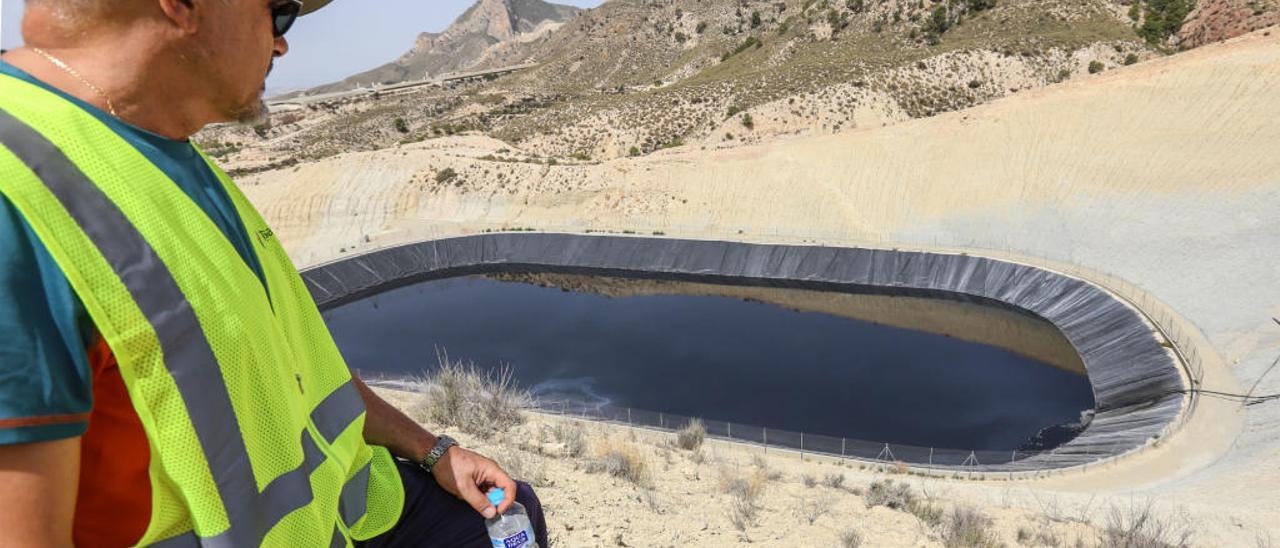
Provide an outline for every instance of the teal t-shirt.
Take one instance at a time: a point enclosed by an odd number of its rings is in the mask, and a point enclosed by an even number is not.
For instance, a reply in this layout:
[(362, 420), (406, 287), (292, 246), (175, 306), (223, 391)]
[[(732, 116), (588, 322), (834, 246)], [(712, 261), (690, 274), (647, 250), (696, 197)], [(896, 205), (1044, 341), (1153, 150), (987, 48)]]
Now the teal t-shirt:
[[(92, 406), (92, 377), (86, 351), (95, 332), (90, 318), (59, 267), (17, 209), (0, 194), (0, 445), (51, 440), (77, 436), (87, 429), (87, 414)], [(62, 96), (102, 121), (152, 162), (184, 191), (214, 222), (261, 281), (264, 276), (245, 229), (220, 182), (189, 141), (175, 141), (128, 124), (91, 105), (56, 90), (10, 64), (0, 61), (0, 74), (33, 83)]]

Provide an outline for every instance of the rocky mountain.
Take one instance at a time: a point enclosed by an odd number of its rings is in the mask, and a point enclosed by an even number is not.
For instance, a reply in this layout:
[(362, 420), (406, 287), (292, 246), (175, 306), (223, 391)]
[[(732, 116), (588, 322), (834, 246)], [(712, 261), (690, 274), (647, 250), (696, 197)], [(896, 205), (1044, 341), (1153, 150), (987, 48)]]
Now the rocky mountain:
[(351, 76), (342, 81), (312, 89), (312, 93), (335, 91), (374, 84), (386, 84), (419, 79), (458, 71), (520, 63), (526, 58), (533, 42), (543, 37), (580, 12), (578, 8), (536, 0), (479, 0), (441, 33), (425, 32), (419, 35), (411, 49), (396, 60), (368, 71)]
[[(512, 156), (495, 160), (586, 163), (624, 156), (648, 155), (672, 147), (726, 148), (786, 136), (822, 134), (888, 125), (962, 109), (1071, 80), (1088, 78), (1275, 22), (1277, 0), (613, 0), (583, 11), (529, 0), (482, 0), (443, 33), (423, 36), (415, 48), (395, 63), (352, 78), (348, 82), (396, 81), (427, 72), (527, 63), (537, 66), (508, 75), (400, 94), (319, 104), (277, 116), (274, 127), (260, 132), (267, 159), (297, 149), (305, 160), (356, 150), (377, 149), (461, 133), (481, 134), (509, 144)], [(270, 165), (241, 154), (247, 169), (270, 169)]]

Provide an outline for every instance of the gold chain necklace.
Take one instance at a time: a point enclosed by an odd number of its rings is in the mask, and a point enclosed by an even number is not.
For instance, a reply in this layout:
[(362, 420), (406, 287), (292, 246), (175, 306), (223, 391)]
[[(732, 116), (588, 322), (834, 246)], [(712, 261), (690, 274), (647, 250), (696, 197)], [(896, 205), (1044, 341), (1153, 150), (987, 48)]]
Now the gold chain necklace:
[(52, 64), (76, 78), (79, 82), (93, 91), (103, 98), (106, 102), (109, 111), (112, 116), (119, 117), (109, 96), (102, 90), (95, 85), (91, 83), (64, 62), (41, 49), (37, 47), (30, 47), (31, 50), (42, 56)]

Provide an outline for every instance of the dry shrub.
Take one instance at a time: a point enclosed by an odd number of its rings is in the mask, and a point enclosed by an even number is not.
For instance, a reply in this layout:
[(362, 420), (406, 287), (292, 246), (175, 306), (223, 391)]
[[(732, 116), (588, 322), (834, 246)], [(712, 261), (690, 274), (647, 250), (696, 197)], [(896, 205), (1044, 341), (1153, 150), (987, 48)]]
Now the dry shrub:
[(937, 527), (941, 525), (944, 513), (941, 507), (926, 501), (914, 500), (908, 504), (906, 510), (926, 525), (930, 527)]
[(1141, 504), (1131, 501), (1127, 508), (1112, 506), (1108, 519), (1108, 524), (1099, 542), (1103, 548), (1180, 548), (1190, 546), (1194, 530), (1189, 517), (1183, 511), (1170, 516), (1160, 516), (1155, 513), (1151, 500)]
[(726, 469), (721, 471), (721, 485), (724, 492), (730, 496), (730, 503), (728, 507), (728, 513), (731, 522), (738, 531), (745, 531), (747, 527), (754, 523), (760, 509), (759, 500), (763, 495), (767, 485), (770, 480), (767, 470), (757, 466), (754, 470), (746, 474), (730, 471)]
[(302, 113), (296, 112), (288, 112), (280, 115), (272, 120), (272, 125), (279, 125), (281, 126), (291, 124), (300, 121), (305, 117)]
[(739, 531), (745, 531), (749, 526), (753, 524), (759, 511), (759, 507), (755, 502), (740, 498), (731, 498), (728, 513), (729, 518), (734, 527)]
[(752, 457), (752, 464), (766, 480), (771, 481), (780, 480), (783, 475), (781, 471), (773, 470), (770, 467), (767, 458), (761, 455), (757, 454)]
[(805, 473), (802, 477), (802, 481), (805, 487), (810, 488), (815, 487), (817, 483), (816, 479), (812, 476)]
[(695, 450), (701, 447), (706, 437), (706, 429), (704, 424), (700, 419), (694, 418), (687, 425), (676, 431), (677, 446), (686, 450)]
[(567, 420), (563, 420), (556, 423), (551, 429), (552, 437), (556, 442), (562, 445), (565, 456), (576, 458), (584, 454), (587, 446), (585, 432), (583, 426), (576, 421)]
[(606, 473), (611, 476), (624, 479), (640, 487), (651, 487), (652, 479), (647, 459), (641, 448), (629, 441), (616, 438), (606, 438), (599, 443), (596, 449), (596, 455), (587, 465), (587, 471), (593, 473)]
[(1051, 548), (1056, 548), (1063, 545), (1064, 541), (1058, 534), (1051, 530), (1046, 528), (1043, 528), (1035, 534), (1035, 545), (1039, 546), (1043, 546)]
[(438, 354), (439, 366), (417, 383), (420, 399), (410, 410), (410, 415), (421, 422), (444, 427), (455, 427), (462, 431), (485, 439), (523, 423), (522, 410), (530, 406), (532, 400), (528, 392), (518, 388), (513, 380), (511, 371), (507, 366), (492, 372), (482, 371), (473, 364), (450, 360), (446, 354)]
[(874, 481), (868, 488), (864, 496), (865, 501), (868, 507), (882, 506), (896, 510), (908, 512), (930, 527), (937, 527), (942, 524), (943, 516), (942, 508), (925, 500), (921, 500), (913, 493), (909, 484), (901, 482), (896, 482), (892, 479)]
[(497, 460), (505, 471), (513, 478), (524, 481), (535, 487), (543, 487), (551, 484), (545, 473), (543, 464), (540, 457), (517, 450), (511, 450), (498, 455)]
[(863, 539), (861, 534), (856, 530), (850, 529), (843, 532), (840, 537), (840, 546), (844, 548), (858, 548), (862, 545)]
[(840, 489), (844, 486), (845, 476), (841, 473), (829, 473), (824, 476), (823, 484), (828, 487), (835, 489)]
[(810, 525), (813, 525), (816, 521), (822, 517), (830, 514), (832, 507), (830, 501), (823, 498), (819, 498), (811, 500), (800, 498), (801, 502), (799, 510), (803, 519)]
[(915, 496), (912, 492), (909, 484), (903, 483), (896, 483), (890, 478), (873, 482), (868, 488), (864, 498), (868, 507), (884, 506), (896, 510), (906, 510), (915, 500)]
[(1270, 532), (1258, 532), (1255, 538), (1255, 548), (1273, 548), (1274, 544)]
[(974, 509), (966, 507), (955, 507), (948, 517), (942, 540), (944, 545), (948, 548), (995, 548), (1003, 546), (995, 537), (991, 530), (992, 520), (984, 514)]

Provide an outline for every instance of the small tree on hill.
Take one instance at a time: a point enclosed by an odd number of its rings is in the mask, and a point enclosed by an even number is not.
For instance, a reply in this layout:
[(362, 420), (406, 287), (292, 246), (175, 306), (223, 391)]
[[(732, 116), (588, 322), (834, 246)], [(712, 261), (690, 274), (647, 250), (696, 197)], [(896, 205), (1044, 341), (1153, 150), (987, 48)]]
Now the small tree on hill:
[(947, 7), (944, 5), (939, 5), (934, 10), (925, 25), (924, 29), (926, 33), (940, 35), (946, 32), (950, 27), (950, 19)]
[(1143, 21), (1137, 30), (1138, 34), (1152, 44), (1158, 44), (1163, 42), (1171, 36), (1179, 31), (1186, 17), (1194, 5), (1194, 0), (1146, 0)]
[(449, 167), (439, 171), (435, 177), (435, 181), (438, 183), (447, 183), (457, 178), (458, 174), (453, 168)]

